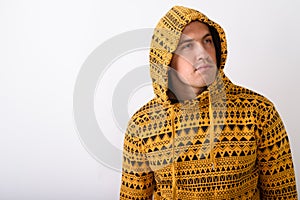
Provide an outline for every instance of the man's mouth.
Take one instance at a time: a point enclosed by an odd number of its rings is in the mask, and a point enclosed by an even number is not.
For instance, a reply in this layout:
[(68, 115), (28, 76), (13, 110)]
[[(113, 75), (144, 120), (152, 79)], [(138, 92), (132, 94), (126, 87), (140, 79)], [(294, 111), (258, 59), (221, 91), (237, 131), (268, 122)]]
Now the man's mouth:
[(212, 68), (212, 65), (207, 64), (203, 64), (195, 67), (195, 71), (202, 71)]

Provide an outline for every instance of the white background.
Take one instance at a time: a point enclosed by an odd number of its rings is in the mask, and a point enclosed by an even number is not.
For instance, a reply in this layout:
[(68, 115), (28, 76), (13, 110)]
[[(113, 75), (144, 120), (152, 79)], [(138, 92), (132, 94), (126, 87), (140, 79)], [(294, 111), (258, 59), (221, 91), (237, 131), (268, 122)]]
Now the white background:
[[(229, 54), (225, 71), (232, 81), (252, 89), (264, 95), (274, 102), (287, 128), (292, 148), (298, 183), (298, 192), (300, 188), (300, 151), (296, 148), (300, 140), (299, 116), (300, 108), (299, 80), (300, 14), (300, 0), (282, 1), (278, 0), (252, 1), (225, 0), (202, 0), (198, 1), (192, 0), (154, 0), (150, 1), (132, 0), (128, 1), (64, 0), (41, 1), (37, 0), (0, 0), (0, 97), (0, 135), (0, 199), (7, 200), (27, 199), (34, 200), (63, 200), (67, 199), (78, 200), (118, 199), (120, 180), (120, 173), (105, 167), (94, 159), (81, 144), (73, 118), (73, 93), (75, 81), (82, 64), (91, 52), (103, 42), (112, 37), (123, 32), (141, 28), (153, 28), (161, 17), (176, 3), (200, 10), (223, 27), (227, 35)], [(149, 96), (130, 105), (129, 114), (141, 104), (145, 102), (151, 97), (151, 90), (148, 86)]]

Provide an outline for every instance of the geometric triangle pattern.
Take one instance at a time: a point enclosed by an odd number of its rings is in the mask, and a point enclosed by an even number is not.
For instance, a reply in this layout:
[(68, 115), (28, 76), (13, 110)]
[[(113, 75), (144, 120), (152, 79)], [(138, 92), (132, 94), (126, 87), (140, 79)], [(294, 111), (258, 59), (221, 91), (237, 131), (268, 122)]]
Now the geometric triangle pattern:
[[(249, 199), (297, 199), (295, 176), (289, 140), (282, 121), (272, 102), (261, 95), (243, 87), (233, 84), (225, 75), (221, 68), (215, 82), (195, 99), (181, 102), (171, 102), (167, 95), (167, 82), (166, 69), (161, 68), (170, 61), (169, 54), (162, 50), (172, 51), (176, 45), (176, 41), (172, 41), (175, 37), (168, 37), (170, 41), (160, 36), (167, 33), (160, 31), (154, 32), (150, 53), (151, 75), (156, 96), (134, 114), (129, 122), (124, 139), (122, 178), (120, 194), (120, 199), (144, 200), (149, 199)], [(221, 67), (226, 58), (226, 41), (224, 31), (205, 16), (197, 11), (182, 7), (173, 7), (159, 23), (158, 26), (181, 32), (185, 25), (191, 21), (198, 20), (209, 24), (218, 30), (222, 46)]]

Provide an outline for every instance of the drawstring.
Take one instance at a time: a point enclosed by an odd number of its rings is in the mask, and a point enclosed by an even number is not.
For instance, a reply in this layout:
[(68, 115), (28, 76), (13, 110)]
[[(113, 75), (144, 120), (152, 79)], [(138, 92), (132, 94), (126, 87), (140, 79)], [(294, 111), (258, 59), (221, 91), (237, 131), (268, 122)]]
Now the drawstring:
[(215, 170), (216, 164), (214, 156), (214, 126), (215, 122), (214, 124), (213, 112), (212, 105), (212, 101), (210, 93), (209, 94), (209, 110), (210, 126), (209, 130), (210, 150), (210, 161), (212, 169)]
[(172, 199), (175, 200), (176, 198), (176, 185), (175, 168), (175, 133), (174, 122), (175, 124), (174, 105), (171, 110), (171, 118), (172, 134)]

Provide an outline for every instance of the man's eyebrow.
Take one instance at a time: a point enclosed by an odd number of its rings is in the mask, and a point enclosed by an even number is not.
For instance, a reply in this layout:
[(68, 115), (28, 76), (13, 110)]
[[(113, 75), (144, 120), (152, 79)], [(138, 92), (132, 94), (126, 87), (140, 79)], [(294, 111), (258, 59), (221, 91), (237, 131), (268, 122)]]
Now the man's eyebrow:
[[(183, 40), (179, 42), (178, 46), (182, 45), (182, 44), (194, 41), (194, 39), (190, 38), (188, 39), (183, 39)], [(207, 37), (212, 36), (211, 33), (209, 33), (205, 34), (202, 38), (203, 39)]]
[(205, 34), (203, 38), (205, 38), (213, 35), (211, 33), (207, 33), (206, 36)]
[(178, 45), (178, 46), (183, 44), (186, 43), (194, 41), (194, 39), (185, 39), (181, 41), (180, 41)]

